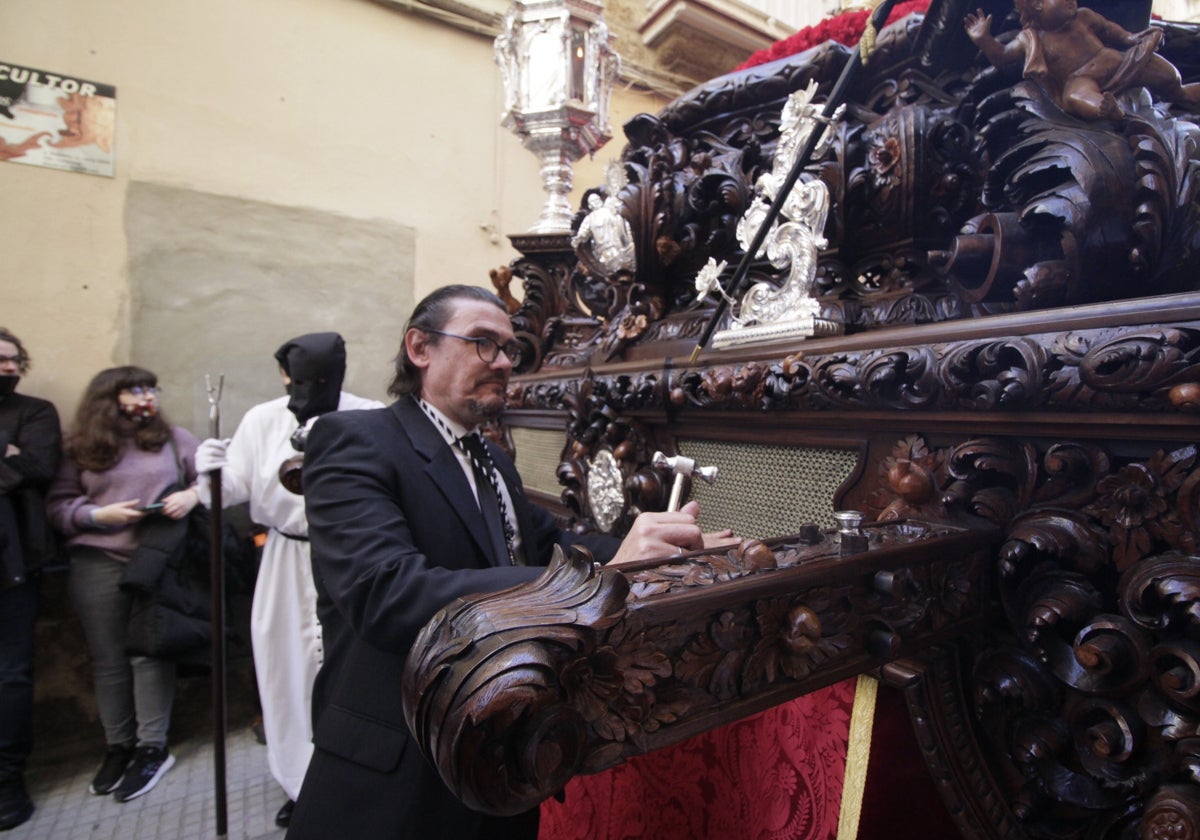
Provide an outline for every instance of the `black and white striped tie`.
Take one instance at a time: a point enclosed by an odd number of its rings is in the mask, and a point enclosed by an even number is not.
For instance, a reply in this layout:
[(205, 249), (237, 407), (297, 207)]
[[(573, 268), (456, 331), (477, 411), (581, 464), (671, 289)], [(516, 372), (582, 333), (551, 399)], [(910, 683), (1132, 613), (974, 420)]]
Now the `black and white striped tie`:
[[(515, 535), (492, 460), (479, 434), (472, 432), (454, 441), (469, 456), (476, 478), (478, 500), (497, 550), (502, 551), (513, 565), (519, 564), (515, 548)], [(495, 539), (500, 534), (503, 538), (503, 546)]]

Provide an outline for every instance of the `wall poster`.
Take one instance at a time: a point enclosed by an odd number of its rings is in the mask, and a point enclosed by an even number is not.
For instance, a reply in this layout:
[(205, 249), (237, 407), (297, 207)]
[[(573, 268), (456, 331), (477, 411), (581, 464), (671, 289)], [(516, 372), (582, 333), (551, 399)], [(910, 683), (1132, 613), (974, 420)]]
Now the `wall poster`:
[(113, 147), (115, 130), (116, 87), (0, 61), (0, 160), (58, 169), (113, 177), (115, 158)]

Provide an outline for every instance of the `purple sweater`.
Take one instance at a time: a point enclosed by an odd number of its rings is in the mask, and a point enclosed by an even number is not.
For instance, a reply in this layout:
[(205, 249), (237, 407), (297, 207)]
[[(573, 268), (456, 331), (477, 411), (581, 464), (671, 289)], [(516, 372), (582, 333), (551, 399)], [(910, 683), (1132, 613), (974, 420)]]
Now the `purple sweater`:
[[(126, 442), (116, 466), (102, 472), (82, 471), (66, 457), (62, 459), (58, 473), (47, 495), (47, 511), (53, 525), (65, 538), (68, 546), (89, 546), (101, 549), (118, 560), (128, 561), (136, 547), (137, 525), (110, 527), (89, 524), (91, 510), (112, 503), (134, 499), (146, 504), (156, 501), (168, 487), (180, 480), (173, 450), (169, 443), (156, 453), (135, 448), (132, 439)], [(172, 427), (173, 437), (183, 466), (185, 486), (190, 486), (195, 480), (194, 455), (199, 443), (193, 434), (181, 427)]]

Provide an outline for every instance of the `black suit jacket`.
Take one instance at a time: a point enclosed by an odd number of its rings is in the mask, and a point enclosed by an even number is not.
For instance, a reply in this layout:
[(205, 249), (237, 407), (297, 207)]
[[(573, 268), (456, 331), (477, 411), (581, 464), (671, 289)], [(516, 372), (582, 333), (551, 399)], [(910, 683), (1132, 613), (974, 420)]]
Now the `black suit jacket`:
[(511, 460), (490, 443), (490, 452), (512, 496), (528, 567), (514, 566), (496, 556), (468, 481), (452, 450), (413, 400), (404, 398), (386, 409), (327, 413), (314, 426), (306, 443), (303, 482), (325, 655), (314, 689), (314, 752), (288, 833), (292, 840), (328, 838), (528, 837), (536, 833), (536, 815), (499, 821), (469, 810), (452, 796), (412, 740), (403, 716), (400, 688), (404, 661), (417, 633), (440, 608), (459, 596), (510, 587), (537, 578), (556, 544), (585, 543), (599, 560), (610, 559), (620, 541), (606, 537), (583, 538), (560, 531), (549, 513), (529, 502)]
[[(0, 399), (0, 589), (25, 583), (28, 575), (58, 561), (57, 541), (46, 516), (45, 493), (57, 470), (61, 452), (61, 432), (57, 411), (49, 401), (13, 393)], [(20, 453), (11, 457), (4, 457), (9, 443), (18, 446)]]

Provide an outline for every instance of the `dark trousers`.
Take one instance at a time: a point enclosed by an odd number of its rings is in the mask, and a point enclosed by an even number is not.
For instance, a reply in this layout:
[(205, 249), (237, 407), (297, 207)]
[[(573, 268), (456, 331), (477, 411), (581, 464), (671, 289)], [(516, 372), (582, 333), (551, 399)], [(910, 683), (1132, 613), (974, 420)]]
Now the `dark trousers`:
[(38, 583), (35, 577), (15, 587), (0, 589), (0, 782), (21, 779), (32, 747), (33, 715), (33, 676), (35, 641), (35, 623), (38, 605)]

